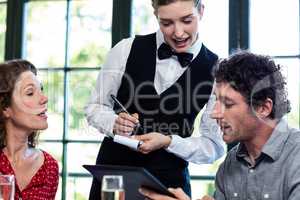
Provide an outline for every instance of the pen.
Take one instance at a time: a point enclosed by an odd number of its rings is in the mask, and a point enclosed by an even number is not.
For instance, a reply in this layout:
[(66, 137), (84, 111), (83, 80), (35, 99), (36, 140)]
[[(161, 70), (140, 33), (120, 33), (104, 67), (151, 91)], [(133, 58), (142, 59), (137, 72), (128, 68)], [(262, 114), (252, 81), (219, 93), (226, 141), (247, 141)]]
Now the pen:
[(127, 110), (119, 101), (115, 96), (111, 94), (111, 97), (116, 104), (118, 104), (118, 106), (120, 106), (123, 112), (125, 112), (130, 115), (131, 115)]
[[(118, 104), (118, 107), (119, 105), (122, 110), (124, 112), (130, 115), (131, 115), (127, 110), (115, 96), (111, 94), (111, 97), (116, 104)], [(139, 129), (143, 130), (139, 122), (138, 123), (136, 127), (141, 128)]]

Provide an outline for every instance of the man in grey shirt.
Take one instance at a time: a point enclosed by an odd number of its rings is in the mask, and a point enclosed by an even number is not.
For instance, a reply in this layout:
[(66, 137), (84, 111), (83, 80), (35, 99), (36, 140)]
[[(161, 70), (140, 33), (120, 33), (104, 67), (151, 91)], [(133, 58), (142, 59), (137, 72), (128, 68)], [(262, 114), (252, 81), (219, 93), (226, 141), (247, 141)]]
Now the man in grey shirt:
[[(216, 102), (210, 117), (216, 119), (223, 132), (223, 139), (226, 143), (239, 142), (228, 154), (218, 170), (216, 178), (216, 191), (214, 197), (217, 200), (232, 200), (236, 199), (243, 200), (271, 199), (282, 200), (300, 200), (300, 134), (298, 130), (289, 127), (283, 118), (284, 115), (290, 111), (290, 106), (285, 88), (286, 83), (280, 71), (280, 66), (275, 64), (269, 57), (258, 55), (243, 51), (236, 54), (227, 59), (223, 60), (215, 71), (216, 86), (214, 90), (216, 97)], [(169, 200), (174, 198), (167, 197), (142, 188), (140, 192), (151, 199)], [(178, 199), (185, 200), (190, 199), (179, 189), (169, 189)], [(210, 200), (214, 198), (205, 195), (201, 200)]]

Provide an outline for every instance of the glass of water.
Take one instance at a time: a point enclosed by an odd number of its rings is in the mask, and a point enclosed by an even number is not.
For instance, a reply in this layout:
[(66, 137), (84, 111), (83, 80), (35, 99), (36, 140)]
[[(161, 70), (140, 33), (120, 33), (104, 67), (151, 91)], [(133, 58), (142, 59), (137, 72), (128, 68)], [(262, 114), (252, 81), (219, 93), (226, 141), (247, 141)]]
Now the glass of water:
[(0, 174), (0, 200), (14, 200), (15, 190), (15, 180), (14, 175), (4, 175)]
[(125, 200), (125, 195), (123, 183), (123, 177), (119, 175), (104, 175), (102, 179), (101, 198), (101, 200)]

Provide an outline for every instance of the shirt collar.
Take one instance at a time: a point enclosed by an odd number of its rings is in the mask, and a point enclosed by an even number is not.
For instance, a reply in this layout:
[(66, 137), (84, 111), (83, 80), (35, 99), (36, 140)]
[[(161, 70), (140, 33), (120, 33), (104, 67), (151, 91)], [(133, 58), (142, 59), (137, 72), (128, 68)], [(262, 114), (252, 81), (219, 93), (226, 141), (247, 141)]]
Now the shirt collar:
[(288, 123), (283, 119), (281, 119), (276, 126), (267, 142), (263, 147), (262, 152), (266, 154), (271, 157), (274, 161), (278, 159), (280, 156), (286, 142), (288, 138), (290, 133)]
[[(267, 141), (262, 150), (262, 154), (264, 154), (268, 156), (273, 159), (273, 161), (277, 160), (280, 156), (286, 142), (290, 133), (289, 128), (287, 122), (283, 119), (281, 119), (276, 126), (273, 131), (270, 137)], [(244, 144), (240, 143), (237, 148), (237, 155), (236, 153), (237, 158), (243, 158), (249, 155), (246, 148)]]
[[(198, 34), (198, 37), (194, 44), (187, 50), (188, 53), (192, 53), (193, 55), (193, 59), (198, 55), (202, 47), (202, 41), (200, 37), (200, 34)], [(160, 29), (156, 32), (156, 41), (157, 49), (159, 48), (161, 44), (165, 42), (163, 34)]]
[(249, 155), (248, 154), (248, 153), (246, 148), (244, 144), (242, 143), (238, 143), (237, 147), (237, 151), (236, 156), (239, 158), (243, 158)]

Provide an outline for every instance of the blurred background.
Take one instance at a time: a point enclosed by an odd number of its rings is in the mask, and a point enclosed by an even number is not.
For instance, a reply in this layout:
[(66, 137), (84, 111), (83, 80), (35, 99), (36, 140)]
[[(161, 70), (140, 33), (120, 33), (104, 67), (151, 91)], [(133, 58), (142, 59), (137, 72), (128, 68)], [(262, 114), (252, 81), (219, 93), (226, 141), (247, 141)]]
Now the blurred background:
[[(94, 86), (98, 72), (101, 67), (110, 48), (121, 39), (139, 34), (146, 34), (156, 31), (158, 26), (151, 5), (151, 0), (0, 0), (0, 61), (15, 58), (26, 58), (39, 68), (39, 76), (43, 83), (45, 91), (49, 98), (49, 128), (41, 134), (39, 147), (49, 152), (59, 161), (60, 173), (60, 181), (56, 199), (64, 199), (87, 200), (92, 178), (82, 166), (84, 164), (94, 164), (103, 136), (94, 129), (88, 125), (83, 113), (83, 108)], [(236, 49), (248, 49), (252, 52), (271, 55), (278, 63), (282, 64), (288, 85), (289, 97), (292, 103), (292, 111), (288, 116), (289, 124), (299, 128), (299, 87), (300, 71), (299, 60), (300, 56), (299, 41), (300, 34), (299, 25), (299, 0), (203, 0), (205, 7), (204, 16), (200, 27), (201, 36), (206, 46), (222, 57), (226, 57)], [(190, 164), (192, 179), (192, 185), (193, 199), (198, 198), (205, 194), (211, 194), (214, 190), (214, 177), (217, 169), (222, 160), (222, 159), (212, 165), (198, 165)]]

